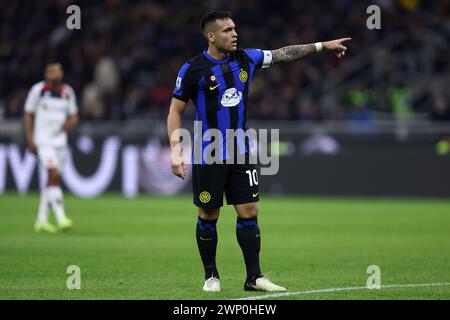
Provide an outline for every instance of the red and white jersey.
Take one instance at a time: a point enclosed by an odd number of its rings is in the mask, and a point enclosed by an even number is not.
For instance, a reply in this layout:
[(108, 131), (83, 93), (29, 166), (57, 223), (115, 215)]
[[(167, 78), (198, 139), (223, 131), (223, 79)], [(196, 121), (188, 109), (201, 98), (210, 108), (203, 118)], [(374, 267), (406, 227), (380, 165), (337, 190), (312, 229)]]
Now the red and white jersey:
[(34, 142), (37, 146), (62, 147), (67, 145), (67, 134), (62, 127), (68, 116), (76, 114), (78, 109), (76, 102), (76, 97), (74, 91), (69, 85), (65, 84), (61, 85), (60, 89), (56, 90), (52, 90), (43, 80), (33, 86), (30, 90), (25, 103), (25, 111), (34, 114), (34, 121), (33, 136)]

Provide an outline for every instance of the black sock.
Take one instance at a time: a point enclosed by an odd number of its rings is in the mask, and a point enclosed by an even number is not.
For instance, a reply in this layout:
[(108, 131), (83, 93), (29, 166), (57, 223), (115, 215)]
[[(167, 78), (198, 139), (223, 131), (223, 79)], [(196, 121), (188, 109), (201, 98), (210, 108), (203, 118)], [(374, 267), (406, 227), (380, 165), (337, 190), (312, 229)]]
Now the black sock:
[(244, 219), (237, 218), (236, 231), (237, 239), (240, 246), (242, 250), (246, 266), (247, 276), (246, 282), (253, 281), (257, 278), (261, 276), (261, 272), (259, 262), (259, 255), (261, 244), (260, 235), (260, 231), (257, 222), (257, 218)]
[(205, 280), (213, 276), (219, 278), (219, 274), (216, 265), (216, 251), (218, 239), (217, 235), (216, 226), (217, 220), (205, 220), (199, 217), (198, 218), (196, 232), (196, 237), (199, 250), (200, 254), (203, 264), (205, 272)]

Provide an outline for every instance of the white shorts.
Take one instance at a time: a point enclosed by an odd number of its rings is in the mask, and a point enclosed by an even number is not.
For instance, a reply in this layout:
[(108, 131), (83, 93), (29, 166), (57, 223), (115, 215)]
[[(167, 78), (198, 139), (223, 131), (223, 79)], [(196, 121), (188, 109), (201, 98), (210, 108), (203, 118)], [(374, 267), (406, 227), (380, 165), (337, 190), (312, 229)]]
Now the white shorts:
[(60, 172), (62, 172), (66, 153), (66, 147), (54, 147), (38, 146), (37, 148), (39, 160), (42, 165), (43, 166), (48, 169), (56, 169)]

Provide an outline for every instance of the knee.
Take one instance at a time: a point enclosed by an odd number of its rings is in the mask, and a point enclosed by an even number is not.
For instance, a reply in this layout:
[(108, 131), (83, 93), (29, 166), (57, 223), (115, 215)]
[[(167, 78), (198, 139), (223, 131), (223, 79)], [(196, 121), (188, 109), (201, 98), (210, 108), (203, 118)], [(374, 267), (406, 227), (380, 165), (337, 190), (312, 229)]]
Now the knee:
[(56, 169), (52, 169), (48, 171), (48, 185), (59, 185), (59, 175), (57, 170)]
[(255, 203), (250, 203), (242, 206), (237, 210), (238, 212), (238, 216), (241, 218), (246, 219), (255, 218), (257, 217), (259, 212), (258, 205)]
[(219, 215), (219, 208), (208, 209), (200, 208), (199, 209), (199, 217), (205, 220), (214, 220), (218, 219)]

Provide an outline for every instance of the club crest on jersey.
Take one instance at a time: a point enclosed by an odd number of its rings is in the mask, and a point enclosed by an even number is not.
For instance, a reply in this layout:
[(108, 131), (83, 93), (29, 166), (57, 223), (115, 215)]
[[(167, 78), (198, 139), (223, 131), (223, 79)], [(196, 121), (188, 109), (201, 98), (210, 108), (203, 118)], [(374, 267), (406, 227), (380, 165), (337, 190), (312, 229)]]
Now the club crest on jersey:
[(235, 88), (229, 88), (224, 92), (222, 96), (221, 103), (224, 107), (232, 107), (237, 106), (240, 102), (242, 98), (242, 92), (239, 91)]
[(248, 74), (245, 70), (241, 70), (239, 74), (239, 80), (244, 83), (248, 80)]

